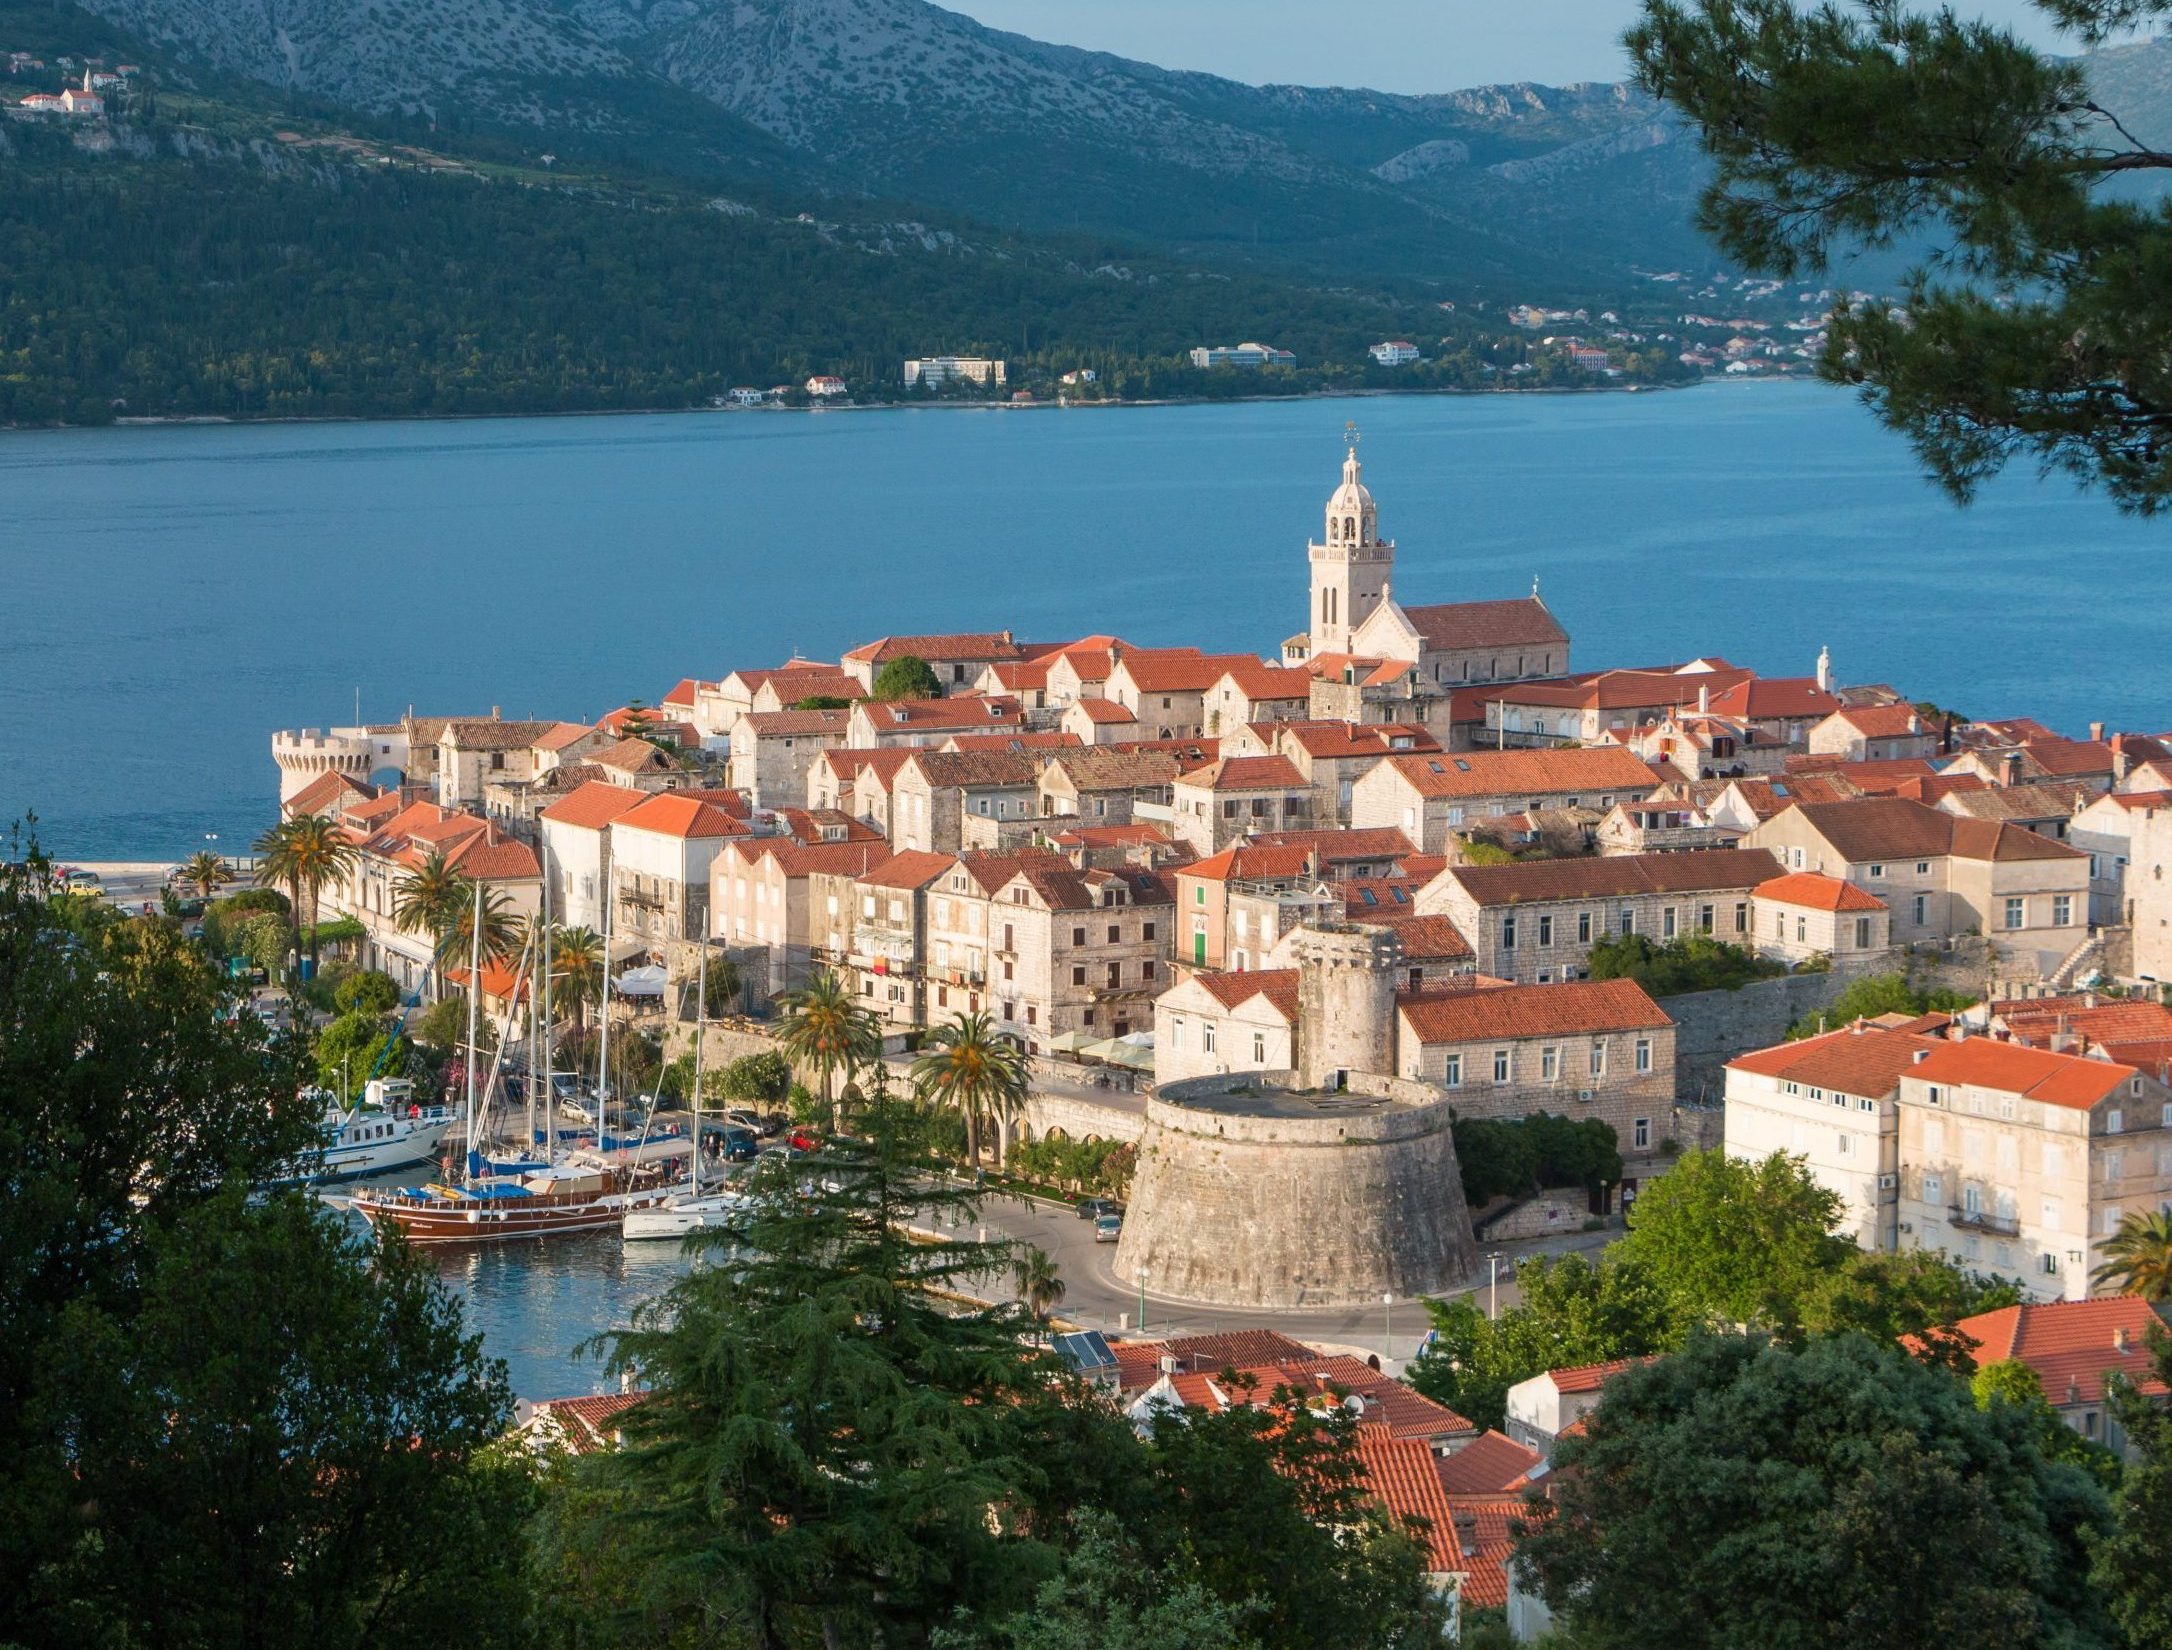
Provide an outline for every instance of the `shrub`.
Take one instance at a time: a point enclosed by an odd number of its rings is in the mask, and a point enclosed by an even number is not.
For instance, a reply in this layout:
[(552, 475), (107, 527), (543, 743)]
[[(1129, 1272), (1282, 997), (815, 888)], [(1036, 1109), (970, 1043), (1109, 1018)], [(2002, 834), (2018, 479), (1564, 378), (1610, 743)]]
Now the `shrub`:
[(1788, 971), (1785, 964), (1701, 933), (1661, 943), (1639, 933), (1601, 939), (1590, 952), (1590, 977), (1597, 980), (1629, 977), (1655, 997), (1713, 989), (1735, 990), (1756, 979), (1780, 976)]
[(333, 981), (333, 1006), (342, 1013), (358, 1011), (385, 1015), (396, 1009), (400, 1001), (400, 989), (388, 974), (376, 970), (360, 970)]

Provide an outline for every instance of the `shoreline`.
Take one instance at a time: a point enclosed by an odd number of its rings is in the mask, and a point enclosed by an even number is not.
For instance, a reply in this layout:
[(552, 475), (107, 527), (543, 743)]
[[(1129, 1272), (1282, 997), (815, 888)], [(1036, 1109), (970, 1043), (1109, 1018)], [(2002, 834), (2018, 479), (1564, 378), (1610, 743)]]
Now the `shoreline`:
[(0, 424), (0, 435), (209, 427), (416, 424), (527, 419), (645, 417), (677, 415), (860, 413), (911, 411), (1008, 412), (1114, 410), (1402, 397), (1477, 397), (1637, 395), (1687, 391), (1710, 386), (1767, 383), (1823, 383), (1809, 374), (1773, 374), (1729, 379), (1709, 376), (1683, 383), (1472, 388), (1450, 387), (1363, 387), (1311, 390), (1289, 394), (1252, 393), (1221, 397), (1193, 396), (1123, 399), (1004, 401), (937, 400), (746, 407), (645, 407), (477, 412), (447, 412), (238, 416), (210, 414), (119, 416), (107, 424)]

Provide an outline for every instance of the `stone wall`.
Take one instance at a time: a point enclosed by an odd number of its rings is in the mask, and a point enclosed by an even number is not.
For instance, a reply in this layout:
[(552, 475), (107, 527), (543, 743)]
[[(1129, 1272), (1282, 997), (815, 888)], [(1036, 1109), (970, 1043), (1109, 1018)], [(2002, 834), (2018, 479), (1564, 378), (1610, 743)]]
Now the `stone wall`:
[(1023, 1119), (1026, 1138), (1039, 1139), (1055, 1131), (1074, 1141), (1099, 1140), (1138, 1141), (1146, 1131), (1145, 1107), (1138, 1098), (1114, 1097), (1105, 1102), (1077, 1095), (1036, 1091), (1029, 1096)]
[(1494, 1243), (1539, 1239), (1580, 1232), (1592, 1217), (1589, 1198), (1579, 1189), (1549, 1191), (1504, 1207), (1483, 1230), (1484, 1241)]
[(1718, 990), (1680, 994), (1660, 999), (1660, 1007), (1676, 1021), (1676, 1093), (1683, 1101), (1717, 1103), (1724, 1090), (1724, 1066), (1738, 1054), (1780, 1042), (1793, 1021), (1830, 1005), (1863, 971), (1835, 971), (1797, 974), (1756, 981), (1732, 991)]
[[(1477, 1261), (1444, 1099), (1416, 1105), (1390, 1100), (1313, 1102), (1285, 1094), (1293, 1075), (1252, 1073), (1197, 1079), (1169, 1086), (1148, 1102), (1137, 1173), (1114, 1271), (1128, 1284), (1144, 1270), (1148, 1291), (1221, 1305), (1288, 1308), (1378, 1303), (1384, 1292), (1402, 1298), (1455, 1286), (1475, 1273)], [(1195, 1104), (1211, 1094), (1236, 1097), (1217, 1106)]]

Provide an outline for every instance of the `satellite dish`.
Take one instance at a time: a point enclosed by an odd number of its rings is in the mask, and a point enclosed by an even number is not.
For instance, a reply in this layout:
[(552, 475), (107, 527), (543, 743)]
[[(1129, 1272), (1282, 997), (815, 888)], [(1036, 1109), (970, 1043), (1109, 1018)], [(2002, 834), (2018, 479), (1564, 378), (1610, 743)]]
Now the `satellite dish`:
[(404, 771), (400, 768), (389, 766), (371, 771), (368, 782), (371, 787), (380, 791), (392, 791), (402, 786), (405, 781)]

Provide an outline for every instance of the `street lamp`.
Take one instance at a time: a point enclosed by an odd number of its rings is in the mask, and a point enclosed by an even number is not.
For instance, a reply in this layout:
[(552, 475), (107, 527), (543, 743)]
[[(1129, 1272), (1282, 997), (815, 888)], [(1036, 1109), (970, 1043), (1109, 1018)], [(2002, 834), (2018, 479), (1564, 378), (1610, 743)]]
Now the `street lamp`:
[(1489, 1321), (1498, 1319), (1498, 1264), (1504, 1257), (1500, 1251), (1491, 1251), (1487, 1256), (1489, 1271), (1489, 1300), (1488, 1315)]
[(1384, 1374), (1386, 1365), (1392, 1361), (1392, 1305), (1394, 1297), (1391, 1293), (1384, 1292), (1382, 1297), (1384, 1310), (1384, 1342), (1382, 1358)]
[(1146, 1325), (1146, 1295), (1147, 1269), (1141, 1266), (1136, 1273), (1139, 1289), (1139, 1298), (1138, 1323), (1139, 1330), (1143, 1335)]

